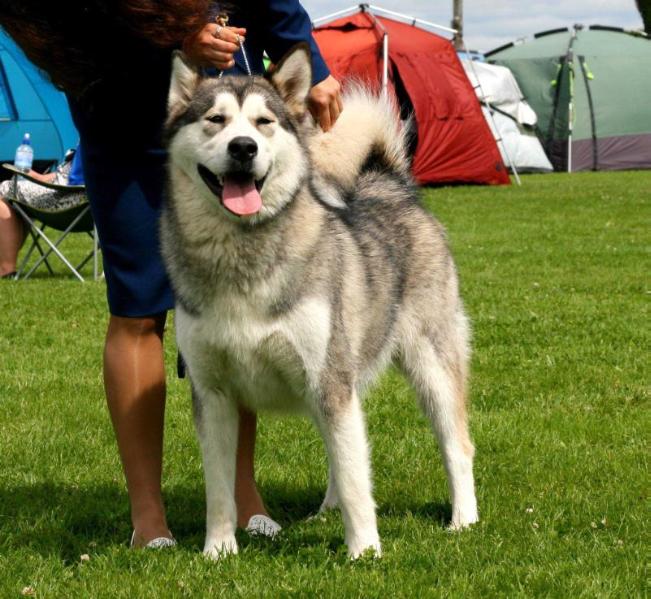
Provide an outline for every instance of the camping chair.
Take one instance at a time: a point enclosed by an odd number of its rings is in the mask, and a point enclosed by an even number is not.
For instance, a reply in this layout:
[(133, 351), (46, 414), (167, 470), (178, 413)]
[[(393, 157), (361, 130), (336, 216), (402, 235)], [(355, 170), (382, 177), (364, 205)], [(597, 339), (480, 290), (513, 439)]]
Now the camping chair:
[[(85, 191), (85, 185), (73, 185), (65, 186), (41, 181), (17, 169), (14, 165), (2, 164), (3, 168), (14, 173), (14, 199), (8, 199), (11, 205), (21, 217), (26, 225), (32, 242), (17, 271), (16, 279), (28, 279), (43, 263), (52, 275), (53, 270), (48, 259), (54, 253), (81, 282), (85, 279), (79, 272), (92, 258), (93, 262), (93, 273), (95, 281), (99, 277), (98, 266), (99, 246), (97, 234), (88, 201), (65, 209), (58, 210), (36, 208), (19, 200), (20, 195), (17, 191), (19, 176), (45, 188), (65, 192), (74, 192)], [(87, 233), (93, 241), (93, 248), (76, 267), (68, 260), (59, 247), (66, 237), (72, 233)], [(30, 259), (35, 250), (41, 255), (25, 274)], [(50, 239), (46, 233), (47, 227), (61, 233), (55, 240)], [(41, 243), (45, 243), (45, 249)]]

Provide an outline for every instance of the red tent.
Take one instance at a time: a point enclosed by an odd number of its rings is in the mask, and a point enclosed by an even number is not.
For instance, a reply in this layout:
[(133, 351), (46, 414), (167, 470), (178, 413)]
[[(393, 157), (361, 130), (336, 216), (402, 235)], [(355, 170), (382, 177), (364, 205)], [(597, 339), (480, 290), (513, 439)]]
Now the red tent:
[(383, 81), (384, 53), (388, 56), (386, 77), (388, 86), (397, 96), (402, 106), (407, 102), (415, 115), (418, 142), (413, 160), (413, 173), (419, 183), (447, 183), (454, 182), (496, 184), (510, 183), (509, 178), (495, 141), (485, 120), (475, 94), (451, 42), (422, 28), (372, 14), (365, 5), (359, 12), (318, 26), (314, 31), (314, 36), (325, 59), (334, 76), (341, 80), (351, 77), (364, 80), (377, 90), (381, 89)]

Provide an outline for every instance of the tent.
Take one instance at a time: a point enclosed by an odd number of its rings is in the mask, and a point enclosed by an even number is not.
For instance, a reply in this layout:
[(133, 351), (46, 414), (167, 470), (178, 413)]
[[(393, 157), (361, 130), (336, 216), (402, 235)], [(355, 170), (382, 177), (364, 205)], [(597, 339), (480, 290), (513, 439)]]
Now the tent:
[(421, 183), (456, 183), (509, 184), (508, 173), (474, 92), (450, 41), (418, 26), (416, 18), (407, 23), (374, 14), (387, 11), (366, 5), (353, 8), (354, 14), (337, 18), (324, 17), (314, 29), (314, 36), (326, 62), (335, 76), (341, 80), (352, 78), (363, 81), (376, 90), (384, 88), (397, 96), (403, 117), (413, 111), (416, 139), (413, 167), (414, 177)]
[(0, 28), (0, 162), (13, 161), (16, 148), (21, 142), (24, 132), (30, 132), (36, 161), (42, 164), (61, 161), (67, 149), (77, 146), (79, 137), (72, 121), (65, 95), (56, 89), (38, 69), (33, 65), (5, 32)]
[(506, 153), (501, 154), (505, 163), (516, 167), (518, 172), (551, 172), (553, 168), (546, 155), (535, 132), (537, 120), (536, 114), (525, 100), (515, 79), (508, 68), (489, 64), (479, 61), (470, 61), (462, 58), (461, 62), (472, 85), (478, 96), (485, 104), (482, 108), (487, 122), (495, 137), (501, 138), (503, 143), (499, 149), (506, 148)]
[(576, 171), (651, 168), (651, 41), (645, 34), (628, 32), (613, 27), (593, 26), (586, 28), (578, 25), (571, 30), (565, 28), (539, 33), (531, 40), (498, 48), (486, 54), (488, 62), (508, 67), (514, 74), (526, 98), (539, 117), (537, 131), (556, 170)]

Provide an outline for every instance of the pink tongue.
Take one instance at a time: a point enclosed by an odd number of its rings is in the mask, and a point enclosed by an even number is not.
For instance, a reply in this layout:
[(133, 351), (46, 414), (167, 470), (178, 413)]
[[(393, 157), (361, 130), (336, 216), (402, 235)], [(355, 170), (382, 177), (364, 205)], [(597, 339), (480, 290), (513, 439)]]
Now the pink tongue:
[(228, 210), (237, 215), (244, 216), (254, 214), (260, 211), (262, 204), (262, 200), (253, 180), (249, 182), (242, 182), (236, 181), (229, 177), (225, 177), (222, 194), (222, 200), (223, 204)]

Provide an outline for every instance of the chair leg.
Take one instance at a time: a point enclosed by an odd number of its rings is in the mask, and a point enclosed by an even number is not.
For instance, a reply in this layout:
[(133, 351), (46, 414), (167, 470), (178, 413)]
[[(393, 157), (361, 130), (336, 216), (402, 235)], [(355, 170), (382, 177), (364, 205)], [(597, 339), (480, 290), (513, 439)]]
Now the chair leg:
[(93, 258), (93, 253), (92, 251), (87, 255), (86, 255), (82, 261), (76, 266), (76, 270), (81, 271), (86, 264)]
[[(34, 250), (38, 250), (39, 253), (50, 273), (53, 274), (53, 271), (39, 242), (39, 238), (34, 232), (36, 225), (27, 215), (20, 211), (21, 216), (25, 222), (28, 229), (28, 232), (32, 240), (32, 243), (30, 247), (17, 270), (16, 281), (20, 278), (25, 269)], [(44, 224), (40, 229), (42, 232), (45, 228)]]
[[(28, 279), (43, 262), (51, 274), (55, 274), (47, 258), (53, 253), (64, 263), (77, 279), (83, 282), (84, 278), (79, 272), (93, 257), (93, 276), (96, 281), (99, 277), (98, 255), (100, 250), (96, 228), (93, 226), (93, 231), (88, 233), (93, 240), (93, 249), (76, 268), (70, 262), (58, 248), (58, 247), (73, 230), (76, 225), (85, 217), (90, 209), (90, 205), (81, 211), (53, 243), (43, 231), (47, 227), (44, 223), (40, 228), (16, 202), (11, 204), (24, 220), (33, 243), (22, 260), (15, 279), (21, 278)], [(39, 252), (40, 256), (26, 274), (22, 276), (35, 249)], [(41, 241), (48, 245), (46, 252), (41, 245)]]
[(94, 243), (93, 252), (93, 266), (94, 280), (97, 281), (99, 277), (99, 267), (98, 263), (99, 251), (99, 241), (98, 234), (97, 230), (95, 226), (93, 226), (93, 245)]
[[(20, 264), (17, 270), (16, 279), (19, 279), (23, 272), (35, 248), (37, 248), (37, 246), (40, 251), (40, 246), (38, 246), (38, 239), (36, 235), (32, 232), (31, 227), (28, 227), (29, 234), (32, 239), (32, 243), (23, 259)], [(41, 250), (41, 256), (43, 253)]]
[[(41, 246), (39, 242), (38, 236), (34, 236), (34, 243), (43, 260), (43, 261), (49, 272), (51, 275), (55, 274), (53, 270), (48, 259), (47, 259), (49, 254), (44, 251)], [(46, 225), (44, 224), (40, 227), (40, 231), (45, 234)]]
[[(50, 248), (32, 267), (24, 277), (25, 279), (29, 277), (43, 261), (47, 261), (47, 257), (53, 252), (57, 255), (77, 278), (83, 283), (84, 279), (80, 274), (68, 260), (60, 251), (58, 247), (61, 243), (84, 215), (89, 208), (80, 213), (62, 233), (55, 243), (52, 243), (48, 237), (41, 230), (34, 226), (30, 229), (35, 233), (39, 235), (42, 239)], [(20, 207), (15, 206), (32, 225), (33, 223)]]
[(97, 231), (95, 227), (93, 227), (93, 231), (88, 233), (89, 237), (93, 240), (93, 249), (76, 268), (80, 271), (90, 260), (92, 257), (93, 261), (93, 278), (96, 282), (99, 278), (99, 243), (98, 238)]

